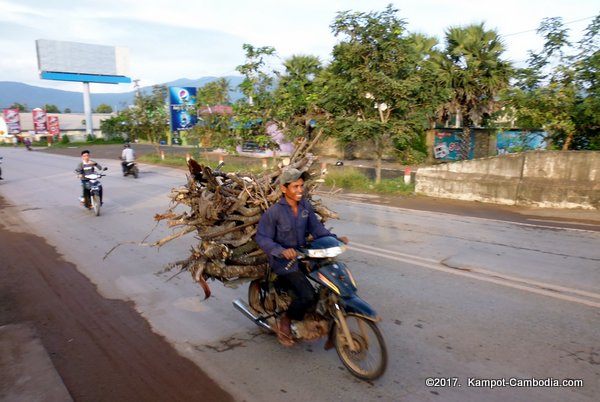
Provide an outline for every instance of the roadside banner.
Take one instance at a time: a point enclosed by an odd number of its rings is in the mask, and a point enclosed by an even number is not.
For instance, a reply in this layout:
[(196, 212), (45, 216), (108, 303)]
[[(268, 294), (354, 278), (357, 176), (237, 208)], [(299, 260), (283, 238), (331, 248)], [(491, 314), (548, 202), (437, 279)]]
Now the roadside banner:
[(8, 134), (19, 134), (21, 131), (20, 121), (20, 117), (18, 109), (3, 109), (3, 116), (8, 128)]
[(60, 132), (59, 117), (57, 116), (52, 116), (48, 115), (47, 118), (47, 130), (49, 135), (56, 136), (59, 140), (60, 138)]
[(35, 134), (47, 133), (46, 111), (40, 108), (36, 108), (32, 110), (33, 123), (34, 129)]

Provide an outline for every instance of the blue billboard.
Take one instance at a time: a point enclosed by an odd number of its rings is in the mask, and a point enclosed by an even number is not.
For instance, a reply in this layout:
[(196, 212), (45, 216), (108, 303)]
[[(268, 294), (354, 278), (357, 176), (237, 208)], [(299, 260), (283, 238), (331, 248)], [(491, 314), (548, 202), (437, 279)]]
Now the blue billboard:
[(169, 87), (170, 120), (171, 131), (174, 132), (182, 130), (187, 130), (191, 128), (197, 123), (196, 108), (196, 88), (190, 87)]
[(497, 151), (498, 155), (509, 153), (521, 152), (531, 150), (535, 150), (546, 149), (547, 145), (546, 141), (547, 133), (542, 131), (525, 131), (511, 130), (509, 131), (498, 132), (497, 137)]

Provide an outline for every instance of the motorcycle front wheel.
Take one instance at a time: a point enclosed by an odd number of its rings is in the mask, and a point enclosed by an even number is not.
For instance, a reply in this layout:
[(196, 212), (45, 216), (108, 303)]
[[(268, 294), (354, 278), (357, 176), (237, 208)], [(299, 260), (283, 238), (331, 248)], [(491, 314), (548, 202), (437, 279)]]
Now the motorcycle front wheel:
[(92, 205), (95, 215), (98, 216), (100, 215), (100, 208), (101, 204), (99, 195), (98, 194), (94, 194), (93, 196), (92, 194)]
[(354, 346), (354, 352), (352, 349), (343, 332), (342, 328), (336, 323), (334, 330), (335, 338), (335, 347), (338, 355), (345, 367), (355, 376), (364, 380), (373, 380), (379, 378), (385, 371), (387, 364), (387, 349), (382, 335), (376, 323), (361, 316), (353, 314), (347, 314), (345, 318)]

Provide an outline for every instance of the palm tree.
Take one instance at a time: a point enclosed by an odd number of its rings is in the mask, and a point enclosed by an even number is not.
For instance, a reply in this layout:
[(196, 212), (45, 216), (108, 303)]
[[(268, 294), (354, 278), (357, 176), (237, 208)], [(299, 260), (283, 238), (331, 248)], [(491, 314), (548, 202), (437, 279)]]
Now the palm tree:
[(508, 86), (512, 68), (511, 63), (500, 58), (506, 49), (495, 30), (486, 30), (483, 23), (461, 27), (451, 27), (447, 29), (445, 39), (446, 43), (445, 54), (441, 64), (447, 83), (451, 90), (451, 100), (443, 106), (443, 112), (456, 115), (457, 121), (463, 128), (461, 150), (461, 159), (468, 159), (471, 141), (471, 127), (475, 125), (479, 126), (484, 123), (485, 119), (500, 108), (499, 92)]
[(277, 110), (275, 117), (281, 128), (285, 128), (286, 133), (290, 137), (304, 136), (310, 139), (312, 128), (313, 126), (311, 122), (316, 116), (317, 112), (314, 105), (315, 95), (315, 86), (314, 81), (322, 69), (321, 62), (317, 56), (309, 55), (294, 55), (284, 61), (283, 64), (285, 71), (278, 75), (278, 84), (275, 94), (277, 101)]

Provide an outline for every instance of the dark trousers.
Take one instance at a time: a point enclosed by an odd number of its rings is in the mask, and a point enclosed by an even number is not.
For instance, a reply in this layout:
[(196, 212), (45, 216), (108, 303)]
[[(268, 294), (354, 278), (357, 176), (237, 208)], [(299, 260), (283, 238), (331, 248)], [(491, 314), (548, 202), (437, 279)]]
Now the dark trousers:
[(277, 283), (278, 287), (289, 292), (292, 297), (292, 301), (287, 312), (288, 317), (293, 320), (303, 320), (305, 312), (316, 303), (316, 294), (314, 289), (307, 277), (301, 272), (297, 271), (278, 276)]
[[(81, 180), (82, 188), (82, 196), (84, 199), (86, 203), (90, 203), (90, 185), (89, 181), (85, 180)], [(102, 186), (100, 186), (99, 191), (100, 200), (102, 203), (103, 199), (103, 190)]]

